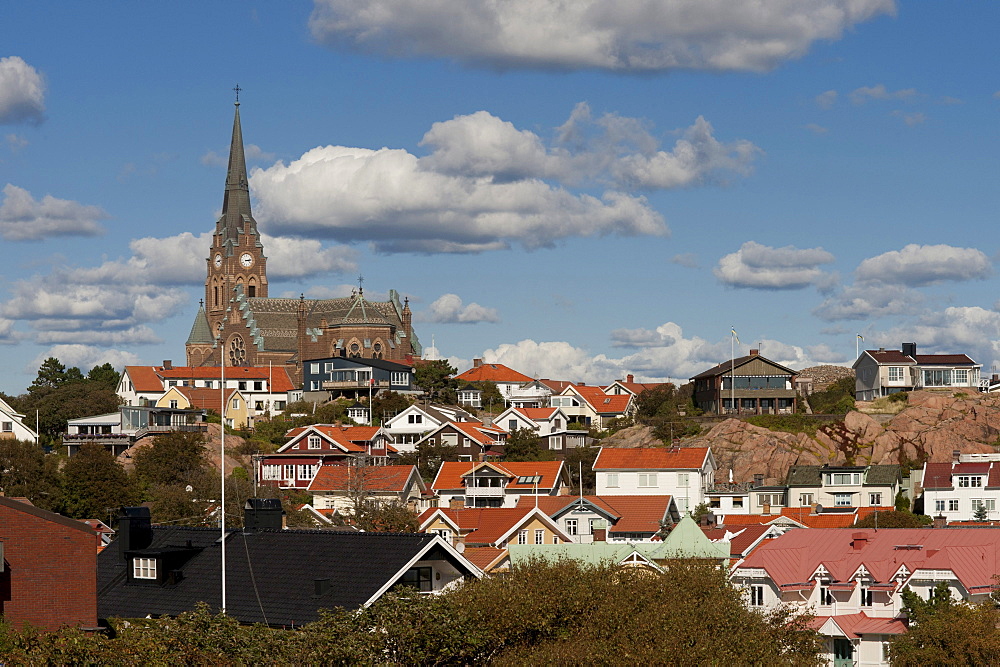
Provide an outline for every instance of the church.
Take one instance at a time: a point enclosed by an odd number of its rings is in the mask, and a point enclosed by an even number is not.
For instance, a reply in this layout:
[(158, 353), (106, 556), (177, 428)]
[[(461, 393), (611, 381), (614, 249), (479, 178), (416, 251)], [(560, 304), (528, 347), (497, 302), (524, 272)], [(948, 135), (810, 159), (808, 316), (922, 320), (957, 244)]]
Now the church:
[(359, 288), (349, 297), (330, 299), (274, 298), (268, 297), (267, 260), (251, 207), (239, 109), (237, 98), (221, 217), (216, 223), (206, 268), (205, 293), (186, 343), (187, 366), (284, 366), (295, 383), (301, 386), (303, 360), (336, 357), (382, 359), (411, 364), (421, 356), (421, 346), (412, 327), (412, 315), (407, 299), (402, 301), (395, 290), (389, 290), (388, 301), (372, 301), (365, 298), (363, 289)]

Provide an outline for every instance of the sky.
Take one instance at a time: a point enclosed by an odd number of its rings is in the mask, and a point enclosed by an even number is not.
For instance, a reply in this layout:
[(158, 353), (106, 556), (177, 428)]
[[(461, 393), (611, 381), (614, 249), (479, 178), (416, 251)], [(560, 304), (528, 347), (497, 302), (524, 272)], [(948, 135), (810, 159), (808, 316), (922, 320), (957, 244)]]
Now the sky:
[(854, 362), (857, 347), (894, 349), (914, 341), (920, 353), (967, 353), (989, 372), (1000, 363), (996, 220), (1000, 204), (1000, 80), (995, 69), (1000, 3), (951, 1), (898, 3), (888, 0), (760, 0), (749, 4), (717, 0), (408, 0), (333, 0), (220, 3), (67, 3), (41, 1), (3, 5), (0, 39), (0, 392), (21, 394), (50, 355), (70, 366), (183, 363), (184, 344), (203, 293), (210, 236), (221, 207), (237, 84), (254, 210), (268, 258), (269, 296), (346, 297), (362, 275), (368, 298), (384, 298), (391, 288), (410, 298), (416, 331), (429, 356), (449, 359), (461, 373), (478, 357), (539, 377), (606, 383), (630, 373), (643, 380), (683, 380), (752, 348), (793, 369)]

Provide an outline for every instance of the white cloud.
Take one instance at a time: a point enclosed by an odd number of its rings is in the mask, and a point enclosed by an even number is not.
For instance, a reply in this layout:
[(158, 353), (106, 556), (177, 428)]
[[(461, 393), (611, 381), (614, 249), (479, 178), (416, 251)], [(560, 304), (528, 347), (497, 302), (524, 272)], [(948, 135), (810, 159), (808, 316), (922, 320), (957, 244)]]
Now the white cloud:
[(830, 277), (817, 266), (835, 261), (833, 255), (821, 248), (801, 249), (790, 246), (775, 248), (748, 241), (736, 252), (722, 257), (713, 272), (720, 282), (735, 287), (761, 289), (798, 289), (810, 286), (824, 286)]
[(28, 140), (22, 136), (14, 133), (5, 134), (5, 140), (11, 152), (15, 153), (29, 144)]
[[(94, 346), (158, 344), (164, 341), (151, 329), (144, 325), (138, 325), (121, 330), (113, 331), (106, 331), (94, 329), (84, 330), (79, 329), (40, 331), (34, 337), (35, 342), (41, 344), (80, 344)], [(68, 323), (86, 326), (82, 321)], [(58, 324), (65, 325), (66, 321), (59, 321)]]
[(921, 293), (901, 285), (886, 285), (878, 283), (868, 284), (861, 283), (850, 286), (824, 300), (812, 313), (826, 321), (847, 320), (864, 320), (893, 315), (906, 315), (915, 313), (923, 303), (924, 299)]
[(131, 352), (114, 349), (109, 349), (79, 344), (54, 345), (45, 353), (38, 355), (25, 369), (25, 373), (34, 374), (46, 358), (53, 357), (58, 359), (67, 367), (78, 367), (85, 373), (95, 366), (110, 363), (116, 370), (120, 371), (127, 365), (142, 365), (141, 358)]
[(46, 195), (39, 201), (34, 199), (29, 191), (8, 183), (3, 189), (4, 199), (0, 207), (0, 236), (9, 241), (41, 240), (48, 237), (63, 236), (96, 236), (104, 233), (104, 229), (97, 222), (108, 217), (102, 209), (96, 206), (84, 205), (74, 201), (61, 199)]
[(901, 118), (906, 125), (912, 127), (924, 123), (926, 120), (926, 115), (921, 112), (905, 112), (898, 110), (891, 112), (894, 117)]
[(805, 351), (808, 357), (817, 364), (842, 364), (853, 363), (853, 358), (846, 357), (843, 353), (834, 351), (828, 344), (819, 344), (805, 347)]
[(838, 98), (838, 92), (835, 90), (828, 90), (816, 96), (815, 100), (816, 104), (822, 108), (827, 109), (831, 108), (836, 102)]
[(879, 15), (895, 13), (893, 0), (825, 0), (806, 4), (792, 0), (763, 0), (753, 3), (733, 3), (726, 0), (674, 0), (670, 2), (625, 1), (610, 4), (596, 0), (510, 0), (500, 3), (487, 0), (404, 2), (397, 0), (316, 0), (309, 24), (314, 38), (327, 45), (393, 56), (445, 57), (469, 64), (501, 68), (599, 69), (636, 72), (687, 69), (723, 71), (765, 71), (806, 53), (816, 40), (838, 40), (845, 30)]
[(688, 268), (698, 268), (699, 266), (697, 255), (693, 253), (683, 253), (672, 256), (670, 260), (673, 263)]
[(986, 279), (993, 274), (992, 263), (983, 252), (974, 248), (962, 248), (945, 245), (924, 245), (910, 244), (898, 251), (891, 251), (863, 260), (855, 271), (855, 279), (860, 282), (878, 281), (885, 284), (896, 284), (912, 286), (921, 286), (947, 281), (965, 281)]
[(896, 349), (902, 341), (916, 341), (918, 354), (966, 354), (982, 365), (984, 375), (988, 374), (991, 366), (1000, 363), (1000, 340), (996, 337), (1000, 327), (1000, 312), (974, 307), (948, 307), (941, 311), (926, 311), (917, 320), (880, 333), (873, 337), (881, 343)]
[(814, 133), (820, 135), (828, 133), (828, 128), (815, 124), (811, 123), (806, 125), (805, 124), (805, 128)]
[(441, 323), (474, 323), (489, 322), (493, 323), (500, 322), (500, 317), (496, 309), (482, 306), (476, 302), (465, 304), (458, 295), (450, 293), (443, 295), (430, 304), (427, 310), (416, 315), (417, 321)]
[[(699, 117), (667, 151), (641, 120), (608, 114), (593, 118), (587, 104), (579, 104), (550, 141), (483, 111), (433, 124), (420, 143), (432, 152), (419, 158), (404, 150), (384, 148), (375, 150), (337, 146), (316, 147), (288, 164), (280, 162), (266, 169), (254, 169), (251, 177), (259, 219), (274, 233), (323, 236), (345, 241), (371, 240), (379, 252), (480, 252), (520, 245), (526, 248), (548, 247), (567, 237), (609, 235), (665, 235), (668, 227), (644, 199), (626, 191), (688, 187), (724, 180), (727, 173), (748, 174), (760, 150), (748, 141), (719, 142), (709, 122)], [(599, 197), (570, 189), (577, 186), (609, 188)]]
[(14, 124), (19, 123), (40, 124), (44, 119), (44, 106), (45, 87), (44, 80), (37, 70), (17, 56), (0, 58), (0, 124)]
[(674, 325), (668, 323), (653, 330), (643, 328), (635, 329), (616, 329), (611, 332), (612, 346), (617, 347), (634, 348), (668, 346), (676, 342)]
[(879, 101), (896, 100), (904, 100), (913, 99), (917, 94), (917, 90), (912, 88), (893, 91), (888, 90), (884, 84), (877, 84), (876, 86), (866, 87), (860, 87), (851, 92), (850, 95), (852, 102), (857, 105), (861, 105), (871, 100)]

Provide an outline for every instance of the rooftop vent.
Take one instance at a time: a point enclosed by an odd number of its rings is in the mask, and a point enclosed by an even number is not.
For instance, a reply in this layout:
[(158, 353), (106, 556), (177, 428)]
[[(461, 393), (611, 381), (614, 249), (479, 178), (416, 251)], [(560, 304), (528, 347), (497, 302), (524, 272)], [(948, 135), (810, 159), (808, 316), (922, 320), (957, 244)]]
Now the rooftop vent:
[(919, 550), (923, 549), (923, 545), (911, 544), (904, 545), (895, 545), (894, 550)]

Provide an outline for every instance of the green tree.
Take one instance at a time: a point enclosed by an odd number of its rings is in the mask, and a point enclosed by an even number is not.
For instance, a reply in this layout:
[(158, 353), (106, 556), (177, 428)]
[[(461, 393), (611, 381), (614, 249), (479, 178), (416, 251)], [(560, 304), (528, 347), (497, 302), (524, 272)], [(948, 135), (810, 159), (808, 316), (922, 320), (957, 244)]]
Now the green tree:
[(973, 514), (973, 520), (980, 522), (984, 522), (988, 520), (988, 512), (984, 504), (980, 504), (975, 510)]
[(411, 405), (409, 400), (403, 395), (397, 392), (381, 392), (373, 398), (372, 405), (372, 410), (373, 424), (382, 424)]
[(909, 632), (892, 638), (890, 645), (890, 655), (893, 665), (983, 665), (1000, 663), (1000, 611), (992, 604), (977, 605), (956, 601), (951, 597), (947, 582), (941, 582), (933, 590), (929, 600), (923, 599), (907, 587), (902, 591), (903, 609), (910, 621)]
[(845, 414), (855, 408), (855, 379), (853, 374), (836, 381), (825, 390), (811, 394), (808, 399), (813, 412), (817, 414)]
[(115, 391), (120, 380), (120, 375), (111, 364), (107, 362), (101, 365), (95, 365), (88, 373), (86, 379), (90, 382), (97, 386)]
[(59, 507), (61, 500), (61, 475), (57, 465), (62, 458), (55, 455), (46, 455), (38, 445), (30, 441), (0, 440), (0, 488), (5, 496), (26, 497), (34, 504), (44, 509), (54, 510)]
[(587, 445), (586, 446), (571, 448), (566, 451), (565, 458), (565, 464), (571, 479), (571, 494), (580, 494), (581, 474), (584, 493), (596, 493), (596, 475), (593, 469), (593, 464), (600, 450), (600, 447)]
[(377, 502), (369, 500), (364, 502), (351, 513), (351, 522), (355, 527), (368, 532), (402, 532), (413, 533), (418, 532), (419, 526), (416, 513), (398, 502)]
[(457, 370), (446, 360), (422, 361), (415, 366), (415, 383), (426, 392), (430, 400), (443, 400), (449, 402), (454, 402), (456, 398), (455, 393), (457, 382), (453, 377)]
[(554, 453), (543, 446), (537, 432), (529, 428), (519, 428), (508, 433), (504, 446), (504, 461), (543, 461), (554, 460)]
[(29, 394), (36, 395), (46, 393), (57, 388), (62, 385), (67, 381), (65, 365), (60, 362), (57, 358), (50, 357), (45, 359), (39, 368), (37, 375), (28, 388)]
[(482, 391), (481, 398), (481, 403), (484, 409), (487, 409), (494, 413), (500, 413), (506, 409), (506, 402), (495, 382), (486, 381), (472, 384)]
[(75, 518), (98, 518), (105, 520), (120, 507), (137, 504), (138, 496), (130, 479), (124, 469), (106, 449), (100, 445), (88, 443), (83, 445), (77, 454), (69, 458), (63, 468), (63, 513)]
[(133, 454), (134, 472), (139, 481), (147, 487), (158, 486), (181, 486), (192, 485), (200, 481), (208, 466), (205, 435), (199, 432), (175, 431), (155, 436), (149, 446), (139, 446)]
[(37, 410), (40, 432), (50, 440), (58, 437), (67, 430), (67, 420), (81, 417), (112, 413), (117, 411), (121, 402), (115, 391), (81, 378), (76, 380), (64, 380), (56, 386), (39, 385), (18, 400), (17, 409), (25, 414), (34, 415)]
[(917, 515), (908, 511), (886, 510), (872, 513), (853, 524), (857, 528), (919, 528), (932, 523), (932, 518), (921, 515)]

